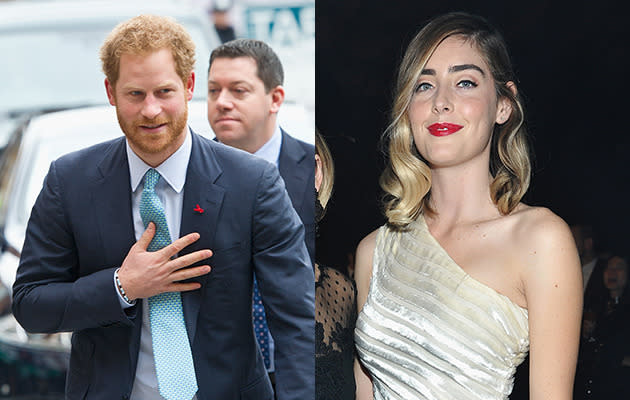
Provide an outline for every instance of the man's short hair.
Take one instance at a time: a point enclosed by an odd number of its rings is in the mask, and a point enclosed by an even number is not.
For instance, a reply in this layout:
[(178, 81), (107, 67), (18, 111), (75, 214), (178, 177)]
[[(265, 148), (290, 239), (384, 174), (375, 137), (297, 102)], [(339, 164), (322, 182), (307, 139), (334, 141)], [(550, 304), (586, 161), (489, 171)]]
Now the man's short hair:
[(172, 18), (152, 15), (141, 15), (123, 22), (115, 27), (105, 40), (100, 50), (100, 55), (103, 71), (111, 84), (115, 85), (119, 77), (120, 67), (120, 58), (122, 54), (144, 55), (164, 49), (170, 50), (174, 60), (177, 74), (185, 84), (194, 67), (195, 59), (195, 45), (192, 39), (185, 29)]
[(263, 41), (252, 39), (236, 39), (223, 44), (213, 50), (210, 56), (209, 65), (209, 71), (214, 60), (218, 58), (229, 58), (250, 57), (256, 62), (257, 68), (257, 75), (262, 81), (267, 92), (276, 87), (283, 84), (284, 76), (283, 68), (279, 58), (275, 52)]

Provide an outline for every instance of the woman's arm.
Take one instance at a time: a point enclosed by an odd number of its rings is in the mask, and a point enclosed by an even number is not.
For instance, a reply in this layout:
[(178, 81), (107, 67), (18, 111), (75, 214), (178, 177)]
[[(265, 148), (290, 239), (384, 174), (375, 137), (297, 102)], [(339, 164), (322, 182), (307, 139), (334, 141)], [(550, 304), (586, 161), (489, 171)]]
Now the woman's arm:
[(523, 240), (526, 260), (523, 272), (523, 281), (529, 316), (530, 346), (530, 399), (535, 400), (547, 399), (560, 400), (570, 400), (572, 396), (578, 350), (583, 297), (581, 268), (574, 240), (568, 227), (561, 219), (545, 209), (537, 210), (524, 233)]
[[(373, 254), (375, 248), (377, 231), (374, 231), (360, 241), (357, 250), (355, 260), (355, 278), (357, 289), (357, 315), (359, 314), (366, 301), (369, 289), (371, 279), (372, 271)], [(373, 396), (372, 381), (367, 372), (362, 366), (359, 360), (355, 357), (354, 365), (354, 369), (356, 388), (356, 400), (372, 400)]]
[(354, 364), (354, 372), (356, 387), (356, 400), (373, 400), (373, 395), (372, 382), (370, 377), (361, 364), (359, 360), (355, 357)]

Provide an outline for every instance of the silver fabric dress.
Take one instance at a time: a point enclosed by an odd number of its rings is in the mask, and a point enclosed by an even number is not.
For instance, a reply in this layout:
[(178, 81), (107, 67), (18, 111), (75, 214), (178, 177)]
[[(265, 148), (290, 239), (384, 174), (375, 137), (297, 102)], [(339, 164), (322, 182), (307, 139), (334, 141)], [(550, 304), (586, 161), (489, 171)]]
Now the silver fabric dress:
[(359, 357), (373, 377), (374, 399), (483, 400), (507, 399), (512, 390), (516, 367), (524, 360), (529, 348), (527, 311), (514, 303), (510, 299), (467, 275), (450, 257), (429, 232), (422, 215), (406, 232), (397, 232), (382, 226), (377, 235), (372, 277), (367, 301), (358, 317), (355, 333), (355, 341)]

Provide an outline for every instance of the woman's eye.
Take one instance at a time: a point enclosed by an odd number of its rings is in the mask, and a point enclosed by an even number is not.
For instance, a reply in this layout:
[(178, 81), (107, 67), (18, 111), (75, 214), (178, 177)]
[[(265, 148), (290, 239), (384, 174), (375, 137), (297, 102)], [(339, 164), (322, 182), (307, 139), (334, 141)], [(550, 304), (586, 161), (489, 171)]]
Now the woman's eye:
[(422, 82), (417, 85), (414, 91), (415, 92), (423, 92), (428, 90), (433, 87), (432, 86), (431, 84), (426, 82)]
[(474, 82), (470, 80), (463, 80), (457, 83), (458, 86), (464, 88), (472, 88), (477, 87), (477, 84)]

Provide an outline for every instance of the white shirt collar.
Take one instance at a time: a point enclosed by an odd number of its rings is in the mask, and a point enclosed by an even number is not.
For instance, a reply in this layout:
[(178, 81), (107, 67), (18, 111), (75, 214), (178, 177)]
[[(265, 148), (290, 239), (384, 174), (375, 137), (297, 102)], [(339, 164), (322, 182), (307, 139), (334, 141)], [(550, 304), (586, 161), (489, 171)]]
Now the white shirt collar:
[(282, 139), (281, 131), (279, 126), (277, 123), (272, 137), (261, 147), (253, 154), (264, 159), (267, 161), (277, 165), (281, 149)]
[[(180, 193), (184, 186), (188, 164), (190, 158), (192, 146), (192, 140), (190, 131), (188, 130), (185, 140), (178, 150), (162, 163), (156, 169), (167, 183), (172, 187), (175, 192)], [(137, 155), (132, 150), (126, 138), (127, 157), (129, 166), (131, 187), (132, 192), (135, 192), (147, 171), (151, 167), (147, 164)]]

